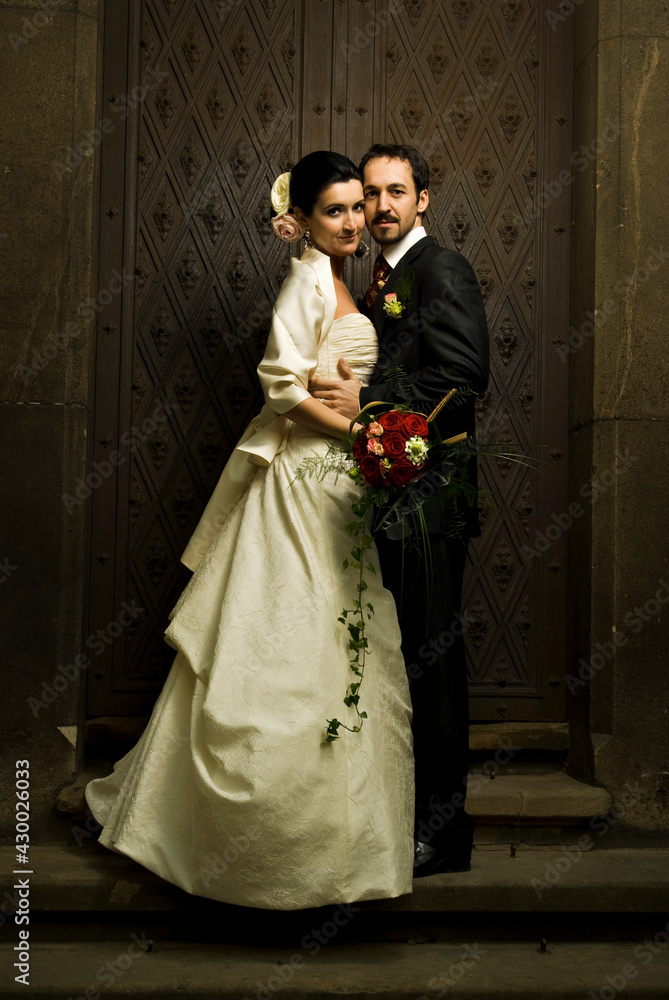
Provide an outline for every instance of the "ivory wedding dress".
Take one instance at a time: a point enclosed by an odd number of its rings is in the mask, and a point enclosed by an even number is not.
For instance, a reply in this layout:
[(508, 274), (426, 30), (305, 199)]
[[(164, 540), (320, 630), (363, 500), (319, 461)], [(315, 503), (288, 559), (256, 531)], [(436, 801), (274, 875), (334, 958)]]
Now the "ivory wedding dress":
[[(333, 743), (323, 743), (328, 717), (354, 724), (356, 715), (342, 701), (353, 675), (349, 667), (348, 632), (336, 619), (355, 597), (356, 571), (341, 568), (353, 545), (344, 525), (352, 519), (350, 503), (360, 490), (345, 476), (294, 481), (295, 471), (307, 456), (326, 451), (328, 441), (290, 422), (284, 447), (265, 468), (258, 468), (245, 492), (210, 545), (172, 613), (165, 638), (179, 652), (143, 736), (109, 776), (89, 783), (86, 794), (92, 813), (103, 826), (100, 843), (126, 855), (188, 892), (246, 906), (287, 909), (394, 896), (411, 892), (413, 855), (413, 767), (410, 700), (393, 597), (382, 585), (375, 547), (368, 554), (377, 574), (368, 574), (368, 598), (375, 610), (367, 631), (370, 649), (359, 706), (369, 714), (359, 733), (347, 733)], [(318, 350), (317, 374), (338, 379), (337, 360), (344, 355), (363, 382), (373, 369), (378, 345), (372, 323), (358, 313), (335, 319)]]

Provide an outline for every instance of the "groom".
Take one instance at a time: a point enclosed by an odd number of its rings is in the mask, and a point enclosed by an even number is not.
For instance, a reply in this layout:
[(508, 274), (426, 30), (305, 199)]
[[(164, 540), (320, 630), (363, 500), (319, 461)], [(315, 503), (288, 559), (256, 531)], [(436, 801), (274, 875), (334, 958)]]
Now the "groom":
[[(484, 393), (488, 382), (489, 359), (488, 334), (483, 301), (473, 269), (461, 254), (439, 247), (423, 228), (422, 217), (428, 205), (429, 167), (420, 153), (410, 146), (376, 144), (362, 158), (366, 223), (382, 251), (375, 262), (373, 281), (360, 308), (373, 320), (379, 340), (378, 360), (369, 385), (363, 387), (342, 358), (339, 365), (344, 381), (313, 379), (309, 387), (313, 395), (351, 419), (370, 401), (401, 402), (428, 413), (453, 387), (468, 387), (475, 393)], [(402, 635), (402, 647), (411, 686), (416, 784), (414, 877), (469, 869), (474, 823), (465, 810), (468, 745), (468, 697), (463, 630), (460, 617), (461, 591), (469, 537), (480, 536), (476, 506), (461, 501), (455, 513), (438, 494), (425, 502), (423, 509), (430, 538), (433, 568), (432, 599), (427, 588), (425, 563), (417, 546), (408, 546), (402, 559), (402, 541), (381, 533), (376, 537), (384, 584), (395, 596)], [(475, 431), (474, 395), (467, 395), (459, 406), (441, 412), (438, 423), (443, 439), (464, 431), (473, 439)], [(470, 481), (476, 487), (476, 458), (471, 456), (466, 469)], [(444, 532), (454, 518), (461, 526), (456, 538)], [(396, 294), (400, 316), (392, 316), (391, 295)], [(395, 378), (383, 379), (395, 369)]]

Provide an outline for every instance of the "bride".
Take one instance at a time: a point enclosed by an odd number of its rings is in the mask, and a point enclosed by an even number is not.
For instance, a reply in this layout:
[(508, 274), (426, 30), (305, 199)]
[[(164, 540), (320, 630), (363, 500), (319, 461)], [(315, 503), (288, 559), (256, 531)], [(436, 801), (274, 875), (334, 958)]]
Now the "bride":
[(355, 595), (356, 574), (342, 569), (353, 543), (345, 529), (358, 488), (347, 476), (295, 481), (295, 472), (306, 457), (324, 453), (330, 440), (348, 431), (349, 421), (307, 393), (309, 377), (339, 378), (337, 360), (344, 355), (363, 383), (373, 370), (377, 348), (373, 324), (358, 311), (343, 281), (344, 262), (356, 252), (364, 226), (363, 193), (359, 171), (345, 156), (314, 151), (274, 184), (275, 233), (290, 242), (307, 230), (307, 250), (292, 265), (275, 304), (267, 349), (258, 369), (266, 404), (233, 453), (181, 560), (195, 572), (170, 615), (166, 639), (178, 652), (144, 734), (109, 776), (88, 783), (86, 801), (103, 828), (99, 841), (189, 892), (245, 906), (287, 910), (411, 893), (413, 857), (413, 768), (410, 700), (393, 597), (382, 586), (376, 548), (371, 548), (368, 597), (376, 612), (366, 626), (370, 652), (360, 702), (369, 715), (359, 731), (325, 743), (326, 719), (336, 716), (349, 727), (356, 723), (355, 709), (344, 707), (343, 698), (351, 679), (347, 629), (336, 620)]

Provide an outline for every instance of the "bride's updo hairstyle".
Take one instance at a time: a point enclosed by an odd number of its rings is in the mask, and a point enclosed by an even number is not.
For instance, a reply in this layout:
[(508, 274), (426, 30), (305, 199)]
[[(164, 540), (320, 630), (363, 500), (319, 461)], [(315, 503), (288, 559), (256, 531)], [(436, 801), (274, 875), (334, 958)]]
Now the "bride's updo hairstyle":
[(293, 211), (298, 207), (308, 218), (312, 215), (316, 202), (323, 191), (333, 184), (355, 180), (362, 182), (362, 176), (358, 167), (346, 156), (328, 151), (316, 151), (305, 156), (296, 165), (291, 172), (284, 172), (274, 182), (271, 194), (271, 202), (274, 215), (271, 219), (271, 225), (276, 236), (284, 242), (292, 243), (302, 238), (306, 232), (305, 226), (299, 222)]
[(293, 207), (299, 207), (306, 216), (310, 216), (321, 193), (332, 184), (354, 180), (362, 181), (362, 176), (357, 166), (347, 156), (329, 151), (315, 151), (303, 157), (292, 169), (290, 181), (290, 202)]

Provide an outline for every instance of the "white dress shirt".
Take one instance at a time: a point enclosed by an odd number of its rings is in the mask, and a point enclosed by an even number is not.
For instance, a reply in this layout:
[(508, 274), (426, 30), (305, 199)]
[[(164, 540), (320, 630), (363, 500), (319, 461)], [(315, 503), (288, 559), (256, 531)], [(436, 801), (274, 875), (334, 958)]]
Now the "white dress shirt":
[(410, 230), (402, 240), (381, 250), (387, 262), (391, 268), (395, 268), (401, 259), (411, 248), (414, 245), (422, 239), (427, 236), (426, 230), (422, 225)]

